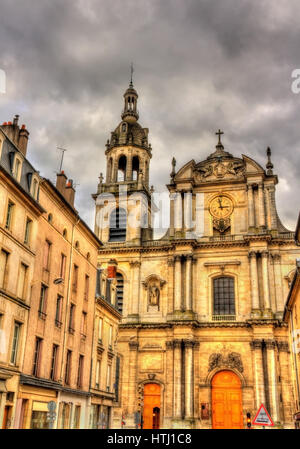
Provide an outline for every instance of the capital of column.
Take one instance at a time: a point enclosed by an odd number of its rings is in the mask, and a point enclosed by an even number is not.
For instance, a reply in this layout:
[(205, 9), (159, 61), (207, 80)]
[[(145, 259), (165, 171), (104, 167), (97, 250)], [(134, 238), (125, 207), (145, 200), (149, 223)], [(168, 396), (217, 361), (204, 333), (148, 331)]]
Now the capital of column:
[(183, 340), (184, 346), (184, 347), (189, 348), (193, 348), (195, 343), (193, 340), (186, 339), (188, 340)]
[(256, 254), (258, 254), (256, 252), (252, 250), (253, 251), (249, 251), (248, 256), (251, 260), (251, 258), (256, 258)]
[(182, 346), (182, 340), (176, 339), (174, 340), (173, 341), (173, 345), (174, 349), (177, 348), (181, 348)]
[(281, 255), (279, 253), (276, 253), (272, 254), (272, 256), (274, 264), (280, 264), (281, 259)]
[(141, 262), (136, 260), (137, 261), (130, 261), (129, 263), (130, 267), (134, 268), (135, 267), (139, 267), (141, 266)]
[(261, 251), (261, 257), (263, 258), (267, 258), (269, 254), (270, 253), (266, 250), (262, 250), (264, 251)]
[(182, 255), (175, 255), (174, 258), (175, 263), (176, 262), (181, 261)]
[(264, 342), (267, 349), (275, 349), (276, 345), (276, 344), (275, 340), (269, 339), (267, 340), (264, 341)]
[(282, 352), (290, 352), (289, 349), (289, 343), (285, 341), (278, 341), (277, 344), (278, 350)]
[(129, 341), (129, 347), (131, 351), (137, 351), (139, 347), (139, 343), (136, 341)]
[(264, 185), (262, 184), (264, 183), (258, 183), (258, 189), (261, 190), (262, 190)]
[(253, 184), (246, 184), (246, 187), (247, 191), (252, 191), (253, 187)]
[(254, 339), (256, 340), (252, 340), (250, 343), (251, 349), (262, 349), (262, 340)]

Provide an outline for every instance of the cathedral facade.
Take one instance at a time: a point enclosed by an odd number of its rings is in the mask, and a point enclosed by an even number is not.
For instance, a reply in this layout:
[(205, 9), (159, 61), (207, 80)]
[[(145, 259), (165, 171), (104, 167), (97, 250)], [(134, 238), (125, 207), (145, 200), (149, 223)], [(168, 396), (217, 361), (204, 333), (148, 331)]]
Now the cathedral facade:
[(248, 156), (235, 157), (224, 148), (219, 130), (216, 148), (202, 161), (190, 161), (178, 170), (173, 158), (171, 177), (167, 186), (170, 194), (170, 227), (161, 239), (153, 239), (153, 217), (156, 207), (151, 200), (153, 191), (149, 186), (149, 177), (152, 149), (148, 139), (148, 129), (138, 124), (137, 93), (131, 82), (124, 95), (124, 107), (121, 121), (106, 144), (107, 169), (105, 180), (101, 174), (95, 199), (96, 208), (95, 233), (104, 244), (99, 253), (99, 262), (105, 271), (114, 258), (117, 262), (116, 284), (118, 308), (122, 315), (117, 341), (120, 364), (118, 383), (119, 393), (112, 420), (112, 428), (245, 428), (247, 412), (253, 419), (262, 402), (270, 414), (276, 427), (293, 428), (292, 410), (294, 403), (291, 380), (287, 326), (282, 320), (284, 305), (299, 249), (294, 242), (294, 235), (282, 225), (276, 210), (275, 189), (278, 180), (273, 171), (270, 148), (267, 152), (266, 170)]

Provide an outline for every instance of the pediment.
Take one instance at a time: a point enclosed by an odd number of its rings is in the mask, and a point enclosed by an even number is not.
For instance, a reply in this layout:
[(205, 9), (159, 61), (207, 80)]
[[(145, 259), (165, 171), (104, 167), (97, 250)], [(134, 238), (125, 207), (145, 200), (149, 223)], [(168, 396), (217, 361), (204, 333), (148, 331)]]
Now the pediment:
[(242, 155), (242, 157), (245, 163), (246, 169), (246, 173), (249, 174), (264, 174), (265, 172), (265, 171), (258, 163), (248, 156)]
[(175, 177), (176, 182), (180, 181), (181, 180), (189, 179), (193, 177), (193, 174), (195, 165), (195, 161), (193, 160), (191, 160), (182, 167), (177, 173)]

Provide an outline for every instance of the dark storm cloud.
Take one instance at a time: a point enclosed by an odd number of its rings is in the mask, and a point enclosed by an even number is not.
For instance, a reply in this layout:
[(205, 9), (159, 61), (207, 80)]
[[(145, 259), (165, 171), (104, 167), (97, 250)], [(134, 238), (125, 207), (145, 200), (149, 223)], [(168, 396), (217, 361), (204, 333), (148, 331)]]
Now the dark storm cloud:
[(277, 199), (279, 212), (286, 226), (293, 228), (299, 207), (298, 193), (300, 188), (299, 121), (300, 96), (291, 92), (291, 72), (300, 66), (299, 44), (300, 40), (300, 6), (298, 0), (275, 2), (271, 0), (201, 0), (116, 0), (112, 2), (95, 0), (34, 0), (2, 0), (0, 7), (0, 67), (7, 72), (7, 94), (0, 96), (0, 121), (10, 120), (16, 112), (31, 131), (28, 156), (43, 175), (53, 179), (58, 168), (60, 155), (55, 146), (64, 145), (67, 149), (64, 166), (68, 175), (78, 183), (76, 205), (85, 219), (93, 226), (93, 202), (89, 194), (95, 191), (100, 171), (105, 171), (105, 142), (119, 121), (124, 91), (128, 85), (130, 61), (135, 63), (134, 82), (139, 94), (140, 124), (149, 127), (153, 153), (151, 168), (151, 183), (159, 190), (169, 181), (171, 156), (176, 156), (178, 168), (190, 159), (201, 160), (212, 152), (216, 141), (215, 130), (220, 127), (225, 130), (224, 143), (229, 151), (238, 156), (243, 152), (264, 165), (266, 160), (265, 151), (269, 144), (273, 151), (272, 159), (280, 181), (277, 190)]

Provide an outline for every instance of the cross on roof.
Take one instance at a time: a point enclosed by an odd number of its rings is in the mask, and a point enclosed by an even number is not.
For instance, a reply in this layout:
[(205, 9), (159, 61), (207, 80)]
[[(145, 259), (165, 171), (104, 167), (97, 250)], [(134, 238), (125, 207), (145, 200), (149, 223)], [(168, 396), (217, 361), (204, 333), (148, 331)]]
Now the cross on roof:
[(223, 132), (219, 129), (218, 132), (214, 133), (219, 136), (218, 137), (219, 141), (218, 139), (218, 144), (221, 144), (221, 135), (225, 133)]

